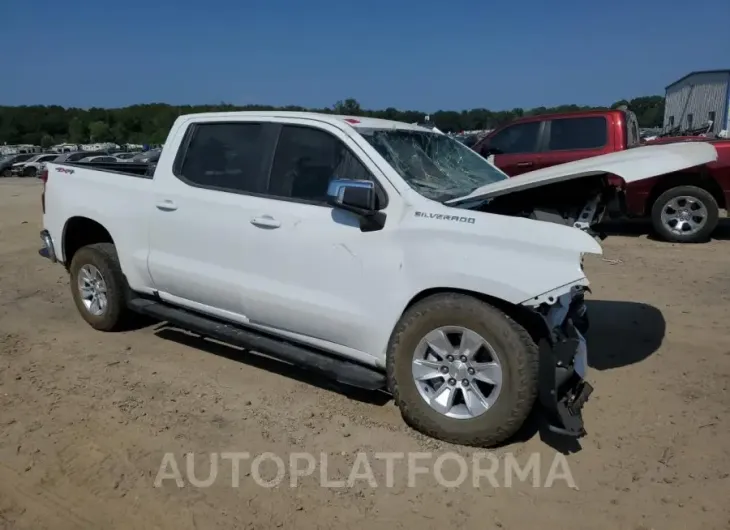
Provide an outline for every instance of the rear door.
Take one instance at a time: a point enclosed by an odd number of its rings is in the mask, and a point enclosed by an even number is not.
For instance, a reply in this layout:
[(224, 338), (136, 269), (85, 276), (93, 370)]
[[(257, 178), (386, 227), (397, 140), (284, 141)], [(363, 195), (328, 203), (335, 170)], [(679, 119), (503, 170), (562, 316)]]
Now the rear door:
[(530, 121), (511, 124), (492, 134), (479, 145), (476, 150), (500, 169), (510, 176), (514, 176), (543, 167), (541, 154), (539, 153), (540, 141), (545, 122), (539, 121)]
[(255, 228), (252, 222), (267, 200), (260, 195), (264, 188), (274, 137), (270, 135), (272, 125), (253, 121), (194, 123), (188, 128), (172, 168), (159, 166), (154, 179), (155, 185), (149, 231), (150, 235), (148, 265), (154, 283), (162, 298), (225, 318), (245, 322), (244, 288), (256, 284), (256, 279), (249, 276), (247, 266), (253, 255), (250, 240)]

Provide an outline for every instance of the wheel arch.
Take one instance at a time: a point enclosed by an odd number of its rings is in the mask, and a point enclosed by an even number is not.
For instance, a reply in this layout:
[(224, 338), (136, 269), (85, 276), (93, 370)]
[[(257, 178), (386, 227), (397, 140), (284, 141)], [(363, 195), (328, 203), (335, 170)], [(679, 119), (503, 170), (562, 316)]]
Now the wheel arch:
[(98, 243), (115, 243), (109, 231), (100, 223), (87, 217), (80, 216), (76, 216), (67, 220), (64, 226), (62, 237), (62, 247), (64, 262), (67, 268), (69, 266), (75, 253), (81, 248), (88, 245)]
[(422, 290), (411, 298), (401, 313), (400, 317), (411, 307), (417, 303), (431, 296), (441, 294), (461, 294), (475, 298), (496, 308), (502, 311), (510, 318), (522, 326), (530, 335), (537, 344), (541, 339), (551, 334), (544, 319), (537, 313), (531, 309), (525, 306), (512, 303), (496, 297), (472, 290), (450, 287), (436, 287)]
[(724, 193), (719, 183), (709, 174), (705, 171), (696, 173), (679, 173), (667, 175), (659, 179), (652, 189), (647, 198), (645, 205), (645, 212), (650, 216), (654, 204), (661, 194), (673, 188), (681, 186), (694, 186), (703, 189), (712, 195), (716, 201), (719, 208), (726, 208), (727, 206)]

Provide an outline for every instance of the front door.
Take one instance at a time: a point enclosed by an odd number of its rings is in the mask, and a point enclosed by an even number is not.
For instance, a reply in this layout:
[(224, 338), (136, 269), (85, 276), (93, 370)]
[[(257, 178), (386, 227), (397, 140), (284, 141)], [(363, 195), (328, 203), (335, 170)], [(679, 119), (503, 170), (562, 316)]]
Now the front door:
[(487, 137), (476, 149), (481, 154), (509, 176), (514, 176), (541, 168), (541, 156), (538, 150), (540, 134), (543, 126), (541, 121), (532, 121), (509, 125)]
[[(400, 247), (393, 242), (389, 228), (363, 233), (358, 217), (351, 213), (330, 207), (326, 202), (327, 187), (331, 179), (371, 179), (378, 170), (368, 159), (357, 155), (359, 148), (338, 129), (328, 124), (313, 126), (283, 124), (273, 162), (267, 194), (269, 199), (256, 214), (261, 219), (267, 219), (269, 226), (258, 226), (252, 240), (253, 254), (247, 262), (248, 273), (256, 279), (255, 292), (249, 292), (247, 315), (252, 323), (367, 353), (375, 335), (381, 335), (385, 328), (379, 322), (380, 293), (393, 292), (397, 287), (386, 284), (395, 281), (401, 262)], [(386, 203), (383, 189), (379, 193), (381, 205)]]

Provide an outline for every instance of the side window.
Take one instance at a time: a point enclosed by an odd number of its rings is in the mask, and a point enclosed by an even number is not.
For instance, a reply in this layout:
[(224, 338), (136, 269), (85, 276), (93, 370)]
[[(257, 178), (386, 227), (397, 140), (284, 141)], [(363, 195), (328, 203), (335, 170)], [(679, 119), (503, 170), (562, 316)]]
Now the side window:
[(288, 125), (284, 125), (280, 134), (270, 176), (268, 195), (317, 202), (325, 202), (328, 185), (332, 179), (362, 180), (375, 180), (369, 171), (347, 146), (334, 136), (324, 131), (312, 127)]
[(536, 152), (539, 132), (541, 121), (521, 123), (506, 127), (489, 140), (487, 149), (496, 154), (515, 154), (532, 153)]
[(605, 117), (587, 117), (585, 118), (569, 118), (552, 120), (550, 127), (550, 136), (548, 150), (567, 150), (592, 149), (604, 147), (607, 143), (607, 126)]
[(237, 123), (205, 123), (193, 125), (193, 129), (182, 160), (176, 162), (175, 175), (193, 185), (234, 191), (249, 192), (260, 191), (261, 157), (263, 150), (263, 124), (239, 122)]
[(694, 114), (690, 113), (688, 114), (687, 115), (687, 127), (691, 129), (693, 125), (693, 115)]
[(57, 158), (57, 155), (49, 155), (44, 157), (43, 157), (38, 161), (41, 162), (45, 162), (55, 160), (53, 159)]
[(674, 126), (674, 116), (669, 116), (668, 124), (670, 128)]

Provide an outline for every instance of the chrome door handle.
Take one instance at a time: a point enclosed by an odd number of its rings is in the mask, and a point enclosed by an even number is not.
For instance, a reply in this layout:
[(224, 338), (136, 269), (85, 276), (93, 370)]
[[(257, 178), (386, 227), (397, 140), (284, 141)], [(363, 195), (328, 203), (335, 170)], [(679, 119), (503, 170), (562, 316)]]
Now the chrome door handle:
[(169, 200), (164, 200), (157, 203), (156, 206), (159, 210), (166, 211), (175, 211), (177, 208), (177, 206), (173, 201)]
[(252, 218), (250, 222), (254, 225), (261, 228), (273, 229), (281, 227), (281, 222), (268, 215), (264, 215), (262, 216)]

